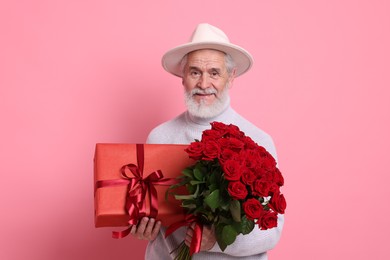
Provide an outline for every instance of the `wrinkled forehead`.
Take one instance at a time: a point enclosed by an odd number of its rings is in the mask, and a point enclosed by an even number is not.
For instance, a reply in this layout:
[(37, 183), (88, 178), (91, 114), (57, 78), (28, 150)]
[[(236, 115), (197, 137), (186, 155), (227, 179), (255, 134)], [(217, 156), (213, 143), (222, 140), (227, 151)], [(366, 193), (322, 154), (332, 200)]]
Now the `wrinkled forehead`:
[(201, 67), (206, 66), (214, 66), (222, 68), (225, 68), (225, 53), (217, 50), (207, 49), (201, 49), (203, 50), (198, 50), (191, 52), (188, 54), (187, 63), (188, 66), (197, 66)]

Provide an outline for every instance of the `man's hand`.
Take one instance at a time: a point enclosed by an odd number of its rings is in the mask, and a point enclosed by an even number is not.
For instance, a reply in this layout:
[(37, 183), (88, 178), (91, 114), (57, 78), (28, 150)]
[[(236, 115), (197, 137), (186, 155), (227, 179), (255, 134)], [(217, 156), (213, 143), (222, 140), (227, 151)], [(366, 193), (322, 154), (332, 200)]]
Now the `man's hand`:
[(144, 216), (138, 224), (139, 225), (134, 225), (131, 227), (130, 234), (139, 239), (143, 240), (147, 240), (151, 241), (155, 239), (157, 236), (159, 232), (161, 226), (161, 222), (159, 221), (156, 222), (154, 218), (151, 218), (145, 217)]
[[(208, 226), (204, 225), (203, 228), (200, 251), (205, 251), (209, 250), (213, 247), (216, 242), (215, 230), (214, 226)], [(189, 248), (191, 243), (194, 232), (195, 223), (193, 223), (187, 230), (185, 241), (185, 243)]]

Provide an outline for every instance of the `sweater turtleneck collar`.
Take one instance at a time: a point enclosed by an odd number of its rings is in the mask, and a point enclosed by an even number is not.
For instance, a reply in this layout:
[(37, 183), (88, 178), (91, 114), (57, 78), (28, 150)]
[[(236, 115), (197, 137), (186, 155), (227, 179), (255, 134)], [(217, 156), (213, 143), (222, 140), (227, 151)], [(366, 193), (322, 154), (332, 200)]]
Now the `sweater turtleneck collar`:
[(218, 121), (223, 122), (227, 120), (230, 116), (232, 112), (232, 110), (230, 106), (230, 98), (229, 98), (226, 103), (224, 109), (217, 115), (213, 117), (205, 118), (198, 117), (193, 115), (188, 112), (188, 109), (186, 112), (186, 116), (187, 120), (195, 124), (202, 125), (210, 125), (210, 123), (214, 121)]

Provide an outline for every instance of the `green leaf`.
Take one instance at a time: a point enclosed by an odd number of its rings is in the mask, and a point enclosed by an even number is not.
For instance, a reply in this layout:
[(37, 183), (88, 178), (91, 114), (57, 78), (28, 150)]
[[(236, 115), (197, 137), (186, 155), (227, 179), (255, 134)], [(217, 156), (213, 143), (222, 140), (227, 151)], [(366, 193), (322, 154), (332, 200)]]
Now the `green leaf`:
[(210, 191), (213, 191), (219, 188), (218, 187), (216, 184), (210, 184), (212, 185), (208, 185), (210, 186), (208, 187)]
[(221, 237), (223, 241), (226, 245), (228, 245), (232, 244), (235, 240), (238, 234), (234, 228), (230, 225), (225, 225), (222, 230)]
[(191, 175), (193, 171), (193, 167), (191, 166), (189, 167), (188, 167), (183, 170), (182, 169), (182, 174), (188, 176), (190, 176)]
[(190, 181), (191, 186), (192, 185), (196, 185), (201, 184), (206, 182), (202, 181), (192, 180), (194, 181)]
[(201, 162), (196, 164), (194, 169), (193, 171), (194, 175), (194, 179), (197, 180), (203, 180), (205, 173), (206, 170), (205, 169), (202, 165), (202, 163)]
[(165, 194), (165, 200), (168, 201), (168, 197), (174, 195), (176, 195), (175, 189), (176, 189), (187, 184), (190, 181), (187, 179), (183, 179), (181, 182), (170, 186), (166, 191)]
[(190, 182), (190, 180), (186, 178), (182, 178), (182, 179), (179, 183), (171, 185), (167, 190), (169, 190), (167, 191), (173, 190), (185, 185)]
[(243, 235), (248, 234), (254, 229), (254, 225), (255, 225), (253, 220), (248, 220), (245, 215), (244, 215), (241, 220), (241, 226)]
[(231, 224), (238, 234), (242, 233), (242, 223), (240, 222), (235, 222), (234, 220), (232, 224)]
[(192, 167), (189, 167), (185, 168), (182, 172), (182, 174), (186, 177), (191, 178), (189, 179), (194, 179), (194, 172), (193, 174), (194, 168)]
[(214, 170), (209, 176), (209, 179), (208, 180), (210, 184), (216, 184), (217, 182), (217, 180), (216, 175)]
[(218, 208), (220, 200), (220, 191), (217, 189), (210, 193), (204, 200), (204, 201), (211, 209), (215, 209)]
[(200, 169), (197, 167), (196, 167), (193, 172), (194, 174), (194, 176), (195, 180), (199, 180), (199, 181), (203, 180), (203, 174), (201, 170), (202, 169)]
[(216, 231), (216, 236), (217, 242), (222, 251), (224, 251), (226, 249), (227, 245), (222, 238), (222, 231), (225, 225), (221, 224), (218, 224), (216, 227), (215, 233)]
[(219, 205), (221, 209), (223, 209), (225, 211), (229, 211), (230, 209), (230, 201), (225, 198), (224, 198), (222, 194), (220, 194), (220, 205)]
[(196, 190), (198, 186), (196, 185), (192, 185), (189, 183), (188, 182), (187, 189), (187, 190), (189, 194), (193, 194)]
[(221, 240), (217, 240), (217, 242), (221, 250), (223, 251), (227, 248), (227, 244), (225, 243), (223, 243), (225, 242)]
[(241, 206), (239, 201), (237, 200), (232, 200), (230, 203), (230, 207), (229, 207), (233, 220), (237, 222), (241, 222)]

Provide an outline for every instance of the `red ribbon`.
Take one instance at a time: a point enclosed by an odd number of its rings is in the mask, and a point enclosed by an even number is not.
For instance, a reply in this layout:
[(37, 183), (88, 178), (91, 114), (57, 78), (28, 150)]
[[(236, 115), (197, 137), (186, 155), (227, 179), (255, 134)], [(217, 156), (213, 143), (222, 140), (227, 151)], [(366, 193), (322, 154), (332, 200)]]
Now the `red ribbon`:
[[(126, 236), (130, 233), (131, 226), (137, 224), (139, 219), (147, 215), (146, 201), (145, 198), (147, 193), (149, 194), (150, 204), (150, 209), (149, 218), (156, 218), (158, 214), (158, 208), (157, 191), (154, 185), (172, 185), (177, 183), (177, 179), (167, 178), (163, 178), (162, 170), (157, 170), (151, 173), (145, 178), (143, 177), (144, 161), (144, 144), (136, 144), (137, 162), (138, 166), (134, 164), (128, 164), (121, 167), (121, 174), (123, 179), (107, 180), (103, 180), (97, 181), (97, 188), (127, 185), (127, 191), (125, 208), (130, 217), (129, 223), (130, 225), (127, 229), (119, 232), (113, 231), (113, 238), (122, 238)], [(127, 169), (132, 173), (134, 177), (130, 177), (127, 173)]]
[(185, 216), (185, 220), (184, 220), (174, 223), (167, 228), (165, 233), (165, 237), (167, 237), (170, 235), (179, 228), (183, 226), (185, 226), (189, 227), (191, 224), (195, 223), (194, 232), (191, 242), (190, 247), (190, 255), (191, 257), (194, 253), (198, 253), (200, 250), (201, 245), (202, 233), (203, 225), (199, 223), (197, 219), (194, 215), (190, 214)]

